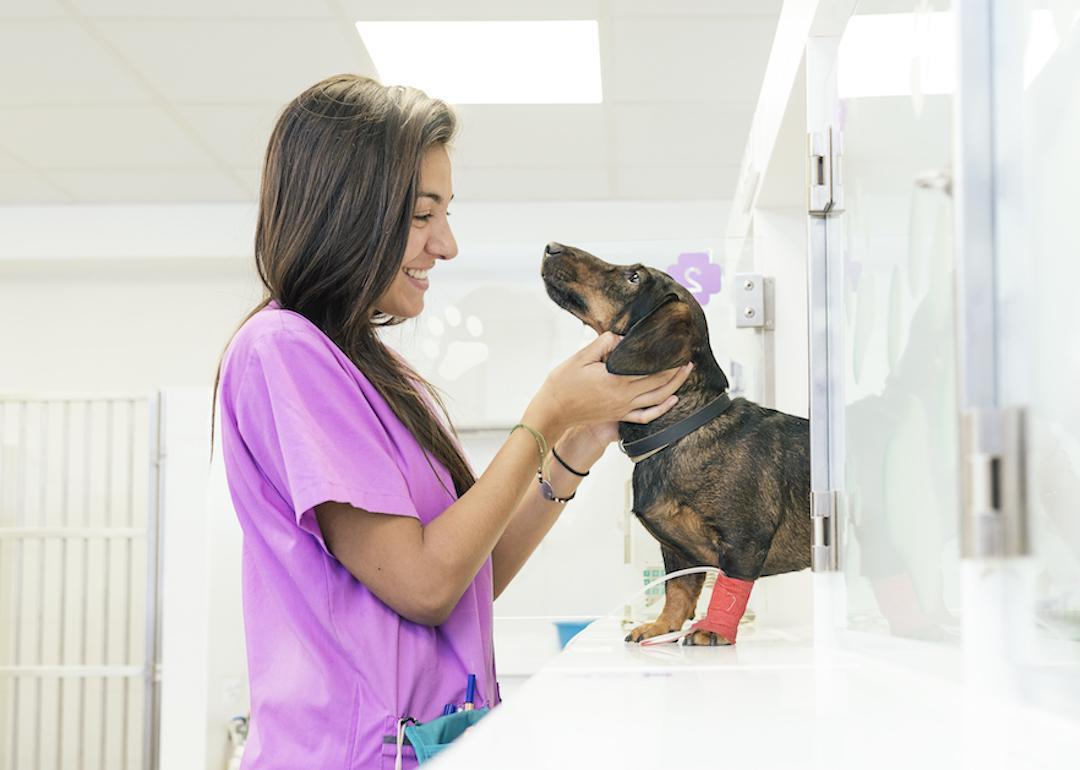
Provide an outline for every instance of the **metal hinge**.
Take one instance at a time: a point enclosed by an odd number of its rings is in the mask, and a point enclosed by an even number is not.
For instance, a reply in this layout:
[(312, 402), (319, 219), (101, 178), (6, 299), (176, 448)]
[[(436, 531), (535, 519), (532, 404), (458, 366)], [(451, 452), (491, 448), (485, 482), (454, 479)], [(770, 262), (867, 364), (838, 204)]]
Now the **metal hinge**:
[(1026, 423), (1024, 410), (1020, 408), (970, 409), (963, 413), (961, 421), (961, 477), (962, 481), (961, 554), (966, 558), (989, 558), (1022, 556), (1028, 554), (1028, 524), (1027, 520), (1025, 443)]
[(812, 521), (812, 540), (811, 544), (812, 568), (813, 572), (834, 571), (839, 570), (839, 559), (837, 537), (839, 515), (842, 501), (838, 490), (824, 490), (822, 491), (811, 491), (810, 512)]
[(808, 134), (808, 211), (811, 216), (826, 216), (843, 211), (843, 193), (841, 167), (842, 147), (842, 139), (839, 130), (830, 127), (825, 130)]

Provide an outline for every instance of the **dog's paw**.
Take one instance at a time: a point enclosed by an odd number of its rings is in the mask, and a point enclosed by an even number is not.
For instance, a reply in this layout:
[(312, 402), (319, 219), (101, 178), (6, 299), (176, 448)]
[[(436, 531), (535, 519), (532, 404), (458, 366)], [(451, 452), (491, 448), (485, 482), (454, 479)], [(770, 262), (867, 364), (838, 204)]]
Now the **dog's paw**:
[(724, 637), (713, 632), (697, 629), (684, 638), (683, 644), (687, 646), (728, 646), (734, 644)]
[(636, 643), (677, 630), (666, 625), (653, 622), (641, 625), (635, 628), (626, 636), (624, 641), (629, 642)]

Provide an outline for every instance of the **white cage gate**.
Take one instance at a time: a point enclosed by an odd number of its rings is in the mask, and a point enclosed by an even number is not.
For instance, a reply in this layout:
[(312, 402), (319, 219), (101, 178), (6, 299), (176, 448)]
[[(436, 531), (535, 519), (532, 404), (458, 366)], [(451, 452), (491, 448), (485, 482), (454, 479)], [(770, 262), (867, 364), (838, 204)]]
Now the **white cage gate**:
[(153, 769), (156, 765), (159, 662), (159, 502), (160, 434), (158, 397), (145, 395), (107, 398), (46, 398), (0, 397), (0, 769), (7, 770), (74, 768), (89, 770)]

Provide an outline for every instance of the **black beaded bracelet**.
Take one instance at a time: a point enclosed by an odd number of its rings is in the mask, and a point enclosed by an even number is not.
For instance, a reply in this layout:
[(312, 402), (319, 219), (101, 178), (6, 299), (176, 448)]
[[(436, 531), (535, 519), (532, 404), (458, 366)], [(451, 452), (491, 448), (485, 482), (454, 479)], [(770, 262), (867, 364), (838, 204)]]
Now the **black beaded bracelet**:
[(589, 476), (589, 470), (583, 473), (576, 470), (567, 464), (558, 454), (552, 446), (551, 452), (555, 459), (568, 471), (574, 475), (583, 478)]

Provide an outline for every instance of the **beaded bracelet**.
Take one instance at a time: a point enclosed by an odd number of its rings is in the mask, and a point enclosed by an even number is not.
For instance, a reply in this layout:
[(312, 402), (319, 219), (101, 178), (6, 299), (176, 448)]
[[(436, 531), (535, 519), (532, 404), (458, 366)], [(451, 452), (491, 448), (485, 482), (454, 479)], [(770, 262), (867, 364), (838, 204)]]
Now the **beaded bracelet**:
[(518, 428), (523, 428), (532, 434), (537, 443), (540, 454), (540, 462), (536, 474), (542, 497), (547, 500), (563, 505), (573, 499), (576, 492), (565, 498), (558, 497), (548, 481), (543, 478), (543, 469), (549, 449), (546, 440), (540, 432), (523, 423), (518, 423), (511, 429), (511, 433)]

